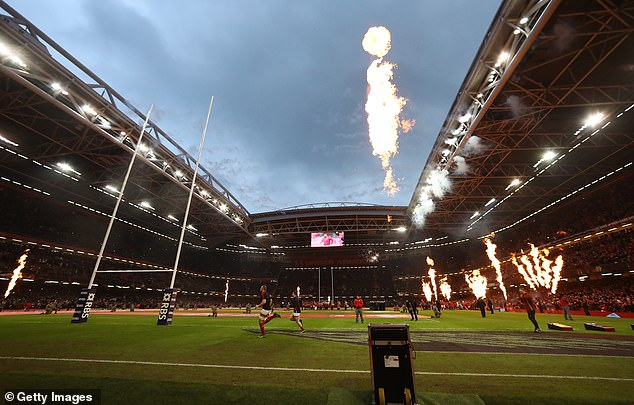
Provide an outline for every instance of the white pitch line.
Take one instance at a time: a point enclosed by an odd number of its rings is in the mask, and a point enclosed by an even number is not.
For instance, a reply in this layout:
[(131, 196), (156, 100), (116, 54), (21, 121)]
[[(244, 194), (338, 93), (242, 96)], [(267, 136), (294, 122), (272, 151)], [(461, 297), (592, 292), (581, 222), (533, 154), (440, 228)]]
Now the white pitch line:
[(416, 353), (423, 353), (436, 354), (440, 353), (451, 354), (463, 354), (470, 355), (468, 354), (485, 355), (501, 355), (524, 356), (540, 356), (563, 357), (584, 357), (620, 359), (631, 359), (632, 357), (621, 356), (617, 355), (606, 355), (584, 354), (556, 353), (532, 353), (510, 352), (497, 352), (475, 351), (452, 351), (448, 350), (444, 351), (438, 350), (416, 350)]
[[(189, 363), (155, 362), (145, 361), (94, 359), (65, 358), (28, 357), (20, 356), (0, 356), (0, 360), (52, 361), (115, 364), (144, 365), (168, 366), (181, 367), (207, 368), (236, 369), (274, 371), (298, 371), (324, 373), (365, 374), (371, 373), (369, 370), (360, 370), (340, 369), (342, 370), (328, 369), (294, 368), (280, 367), (247, 366)], [(624, 378), (584, 376), (546, 375), (516, 374), (467, 373), (437, 372), (422, 372), (418, 371), (414, 374), (421, 375), (448, 376), (489, 377), (534, 378), (561, 379), (597, 380), (606, 381), (634, 381), (634, 378)]]

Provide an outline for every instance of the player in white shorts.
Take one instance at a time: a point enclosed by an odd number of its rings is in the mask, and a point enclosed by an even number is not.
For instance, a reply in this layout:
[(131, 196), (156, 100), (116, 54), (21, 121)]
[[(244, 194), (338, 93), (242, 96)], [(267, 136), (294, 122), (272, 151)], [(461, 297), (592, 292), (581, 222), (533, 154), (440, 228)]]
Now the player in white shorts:
[(265, 285), (260, 286), (260, 293), (261, 301), (255, 308), (261, 307), (259, 318), (259, 325), (261, 332), (260, 338), (265, 337), (264, 325), (274, 318), (280, 316), (272, 313), (272, 301)]
[(302, 333), (306, 332), (303, 326), (303, 323), (300, 318), (301, 314), (301, 305), (302, 303), (300, 298), (294, 290), (292, 296), (291, 303), (293, 307), (293, 312), (290, 318), (291, 321), (295, 321), (300, 328)]

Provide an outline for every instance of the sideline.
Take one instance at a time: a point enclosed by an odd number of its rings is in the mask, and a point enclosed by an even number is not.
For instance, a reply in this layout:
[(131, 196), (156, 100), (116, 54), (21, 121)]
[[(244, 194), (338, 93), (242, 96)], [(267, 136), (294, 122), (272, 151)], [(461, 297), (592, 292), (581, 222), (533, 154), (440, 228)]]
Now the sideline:
[[(162, 366), (185, 367), (210, 368), (276, 371), (331, 373), (350, 374), (369, 374), (370, 370), (347, 370), (299, 368), (273, 367), (228, 365), (160, 362), (96, 359), (64, 358), (33, 357), (13, 356), (0, 356), (0, 360), (52, 361), (67, 362), (116, 364)], [(521, 378), (567, 379), (630, 382), (634, 381), (634, 378), (625, 378), (584, 376), (552, 375), (510, 374), (476, 373), (428, 372), (416, 371), (415, 375), (448, 376), (466, 376), (470, 377)]]

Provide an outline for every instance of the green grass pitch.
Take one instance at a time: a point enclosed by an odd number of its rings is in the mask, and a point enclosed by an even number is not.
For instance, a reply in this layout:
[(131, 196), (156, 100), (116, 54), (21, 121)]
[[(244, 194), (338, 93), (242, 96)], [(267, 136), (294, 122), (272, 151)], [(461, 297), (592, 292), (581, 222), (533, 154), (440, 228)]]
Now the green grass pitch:
[[(303, 321), (309, 333), (300, 336), (297, 326), (284, 317), (267, 323), (268, 337), (258, 340), (257, 318), (221, 317), (216, 318), (185, 316), (177, 312), (171, 327), (157, 327), (155, 315), (92, 314), (87, 324), (71, 324), (69, 314), (0, 316), (0, 386), (3, 390), (21, 388), (101, 388), (102, 403), (167, 404), (188, 403), (293, 404), (369, 404), (372, 400), (368, 344), (359, 344), (367, 335), (367, 323), (409, 323), (413, 336), (424, 337), (431, 332), (446, 332), (448, 342), (453, 334), (470, 337), (461, 345), (479, 344), (504, 331), (514, 334), (514, 345), (526, 339), (527, 346), (522, 353), (496, 353), (436, 350), (435, 344), (418, 343), (415, 362), (417, 401), (426, 404), (634, 404), (634, 356), (609, 354), (577, 355), (539, 354), (529, 349), (535, 344), (566, 341), (567, 335), (546, 330), (547, 321), (570, 324), (591, 345), (614, 341), (627, 350), (634, 349), (634, 331), (629, 327), (633, 320), (580, 317), (571, 322), (564, 322), (561, 315), (537, 314), (544, 333), (537, 338), (525, 313), (497, 313), (484, 319), (474, 311), (445, 311), (440, 319), (422, 319), (416, 322), (400, 319), (366, 319), (366, 324), (357, 324), (350, 318), (307, 318)], [(617, 333), (601, 334), (583, 331), (583, 322), (595, 322), (617, 327)], [(357, 344), (323, 339), (327, 331), (354, 338)]]

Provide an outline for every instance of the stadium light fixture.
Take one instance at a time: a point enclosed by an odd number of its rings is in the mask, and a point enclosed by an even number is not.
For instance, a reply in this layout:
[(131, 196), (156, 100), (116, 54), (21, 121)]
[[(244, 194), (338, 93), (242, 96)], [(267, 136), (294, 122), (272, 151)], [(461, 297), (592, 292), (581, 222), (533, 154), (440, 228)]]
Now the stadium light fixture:
[(189, 224), (187, 225), (187, 229), (189, 229), (193, 231), (198, 231), (197, 228), (196, 229), (193, 225)]
[(554, 159), (557, 155), (557, 153), (552, 151), (546, 151), (542, 156), (542, 158), (537, 161), (533, 166), (535, 168), (536, 168), (543, 162), (548, 162)]
[(268, 233), (258, 233), (257, 232), (256, 237), (265, 237), (269, 235)]
[(106, 185), (105, 188), (107, 190), (114, 193), (118, 193), (119, 191), (115, 186), (111, 185)]
[(477, 212), (474, 212), (470, 218), (471, 219), (475, 218), (476, 217), (480, 214), (479, 211), (475, 211)]
[(605, 117), (604, 113), (598, 112), (593, 114), (586, 118), (584, 122), (584, 127), (591, 126), (595, 126), (599, 124)]
[(221, 205), (220, 203), (219, 209), (224, 213), (226, 213), (228, 210), (228, 208), (226, 204), (222, 203)]
[(395, 231), (400, 232), (402, 233), (407, 231), (407, 228), (404, 226), (400, 226), (395, 229)]
[(64, 172), (71, 172), (79, 176), (82, 174), (72, 168), (69, 163), (63, 162), (58, 162), (56, 165), (58, 168)]
[(526, 24), (529, 20), (529, 18), (527, 17), (522, 17), (519, 21), (520, 24)]
[(0, 136), (0, 141), (4, 142), (12, 146), (18, 147), (19, 145), (16, 143), (1, 135)]
[(506, 190), (511, 189), (509, 188), (514, 187), (520, 184), (522, 182), (518, 179), (514, 179), (505, 189)]
[(542, 159), (545, 161), (550, 161), (554, 159), (557, 155), (557, 153), (552, 151), (547, 151), (543, 154)]
[(495, 198), (491, 198), (485, 205), (485, 207), (489, 206), (490, 205), (496, 201), (496, 199)]
[(499, 55), (495, 65), (493, 65), (497, 68), (501, 66), (507, 62), (509, 60), (510, 56), (509, 52), (505, 51), (503, 51)]
[(22, 68), (26, 68), (27, 66), (21, 59), (5, 45), (1, 43), (0, 44), (0, 56), (2, 56), (14, 63)]
[(66, 90), (62, 88), (61, 84), (58, 82), (52, 82), (50, 86), (53, 91), (58, 94), (68, 95), (69, 94)]
[(140, 206), (149, 209), (154, 210), (154, 206), (153, 208), (150, 203), (146, 201), (143, 201), (139, 203)]

